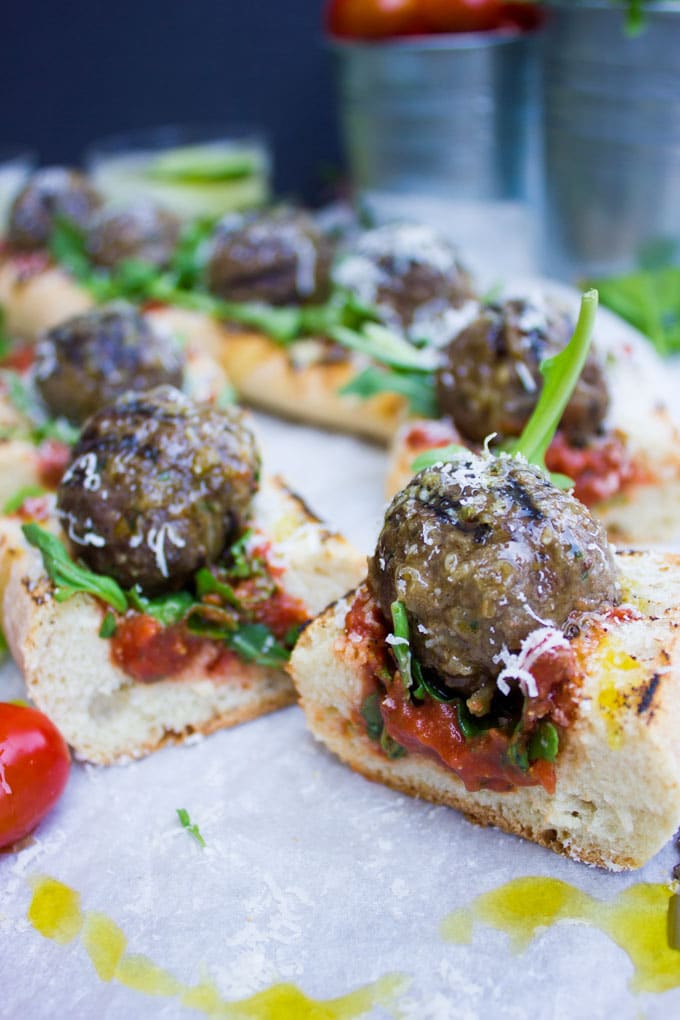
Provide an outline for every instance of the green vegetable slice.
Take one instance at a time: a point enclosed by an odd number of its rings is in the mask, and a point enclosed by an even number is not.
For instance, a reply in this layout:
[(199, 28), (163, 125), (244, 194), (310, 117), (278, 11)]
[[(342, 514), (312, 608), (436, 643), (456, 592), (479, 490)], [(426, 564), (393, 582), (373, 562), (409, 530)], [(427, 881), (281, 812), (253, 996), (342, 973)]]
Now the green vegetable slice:
[(554, 724), (549, 721), (542, 721), (532, 736), (528, 748), (528, 755), (531, 762), (541, 759), (551, 762), (555, 762), (559, 749), (559, 734)]
[(205, 841), (201, 834), (197, 824), (191, 822), (189, 814), (187, 810), (183, 808), (179, 809), (176, 809), (177, 815), (181, 825), (199, 844), (203, 848), (207, 847)]
[(60, 602), (68, 600), (78, 593), (92, 594), (121, 613), (125, 612), (128, 606), (126, 595), (115, 580), (95, 573), (75, 563), (70, 557), (64, 545), (58, 538), (34, 523), (22, 524), (22, 532), (29, 543), (40, 551), (46, 571), (55, 586), (55, 599)]
[(171, 149), (153, 158), (144, 169), (145, 176), (156, 180), (177, 183), (206, 183), (239, 180), (253, 176), (262, 169), (262, 160), (257, 153), (241, 148), (222, 146), (206, 145), (202, 146), (188, 146)]

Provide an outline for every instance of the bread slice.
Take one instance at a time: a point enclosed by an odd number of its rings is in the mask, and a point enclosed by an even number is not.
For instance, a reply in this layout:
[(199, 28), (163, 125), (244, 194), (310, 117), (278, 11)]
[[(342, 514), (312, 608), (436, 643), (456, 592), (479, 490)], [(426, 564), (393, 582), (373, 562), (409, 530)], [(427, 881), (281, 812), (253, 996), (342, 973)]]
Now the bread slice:
[(680, 715), (680, 556), (647, 552), (624, 552), (617, 555), (627, 600), (637, 612), (594, 619), (572, 643), (582, 672), (575, 715), (556, 760), (557, 791), (551, 796), (542, 786), (524, 787), (505, 793), (484, 790), (469, 792), (454, 772), (431, 758), (414, 753), (390, 761), (368, 736), (359, 712), (364, 692), (361, 647), (344, 641), (345, 616), (353, 596), (339, 600), (303, 632), (289, 665), (312, 734), (363, 776), (417, 797), (456, 808), (477, 824), (496, 826), (581, 861), (615, 870), (641, 867), (672, 837), (680, 821), (680, 742), (677, 734)]
[[(4, 627), (10, 650), (24, 676), (29, 696), (55, 723), (80, 759), (104, 765), (140, 757), (168, 744), (236, 724), (283, 706), (295, 699), (292, 684), (285, 671), (244, 663), (207, 669), (199, 654), (179, 675), (150, 683), (138, 683), (112, 662), (109, 641), (98, 634), (107, 608), (92, 596), (79, 594), (65, 602), (57, 602), (39, 552), (25, 543), (18, 520), (8, 518), (0, 523), (0, 582), (4, 582)], [(265, 480), (254, 502), (253, 527), (271, 543), (271, 554), (281, 571), (278, 581), (287, 594), (302, 601), (311, 617), (356, 583), (365, 568), (365, 560), (341, 537), (327, 530), (279, 478)]]
[(46, 252), (25, 254), (5, 254), (0, 256), (0, 306), (4, 308), (6, 330), (9, 334), (27, 340), (34, 340), (39, 333), (54, 326), (68, 318), (86, 311), (96, 304), (91, 294), (83, 287), (62, 267), (51, 262)]

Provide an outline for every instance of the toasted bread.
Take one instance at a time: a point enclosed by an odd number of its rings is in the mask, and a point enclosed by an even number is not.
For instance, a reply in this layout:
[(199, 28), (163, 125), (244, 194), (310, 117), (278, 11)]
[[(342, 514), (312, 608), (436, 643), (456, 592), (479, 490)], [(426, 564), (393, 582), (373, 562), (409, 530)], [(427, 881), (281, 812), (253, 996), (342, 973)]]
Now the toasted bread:
[[(98, 635), (107, 607), (89, 595), (79, 594), (64, 603), (56, 600), (40, 554), (26, 543), (17, 518), (8, 518), (0, 523), (0, 581), (4, 582), (4, 625), (9, 647), (24, 676), (30, 697), (53, 720), (80, 759), (104, 765), (144, 756), (163, 745), (236, 724), (281, 707), (295, 699), (292, 685), (285, 671), (243, 662), (214, 665), (215, 654), (210, 650), (210, 670), (199, 654), (174, 676), (149, 683), (136, 682), (111, 660), (110, 641)], [(267, 479), (255, 498), (253, 527), (267, 539), (280, 571), (279, 583), (289, 596), (301, 600), (311, 616), (358, 581), (366, 562), (343, 538), (328, 531), (280, 479)]]
[(597, 618), (572, 641), (580, 671), (576, 711), (556, 760), (556, 791), (551, 796), (542, 786), (522, 787), (503, 793), (485, 789), (470, 793), (455, 772), (429, 757), (414, 752), (391, 761), (368, 735), (359, 712), (363, 695), (362, 648), (344, 641), (345, 619), (352, 595), (338, 602), (306, 629), (293, 653), (289, 666), (310, 728), (315, 737), (359, 773), (408, 794), (453, 807), (480, 825), (493, 825), (581, 861), (615, 870), (640, 867), (671, 838), (680, 821), (680, 745), (677, 739), (677, 721), (680, 711), (680, 556), (647, 552), (624, 552), (617, 555), (627, 600), (638, 611)]

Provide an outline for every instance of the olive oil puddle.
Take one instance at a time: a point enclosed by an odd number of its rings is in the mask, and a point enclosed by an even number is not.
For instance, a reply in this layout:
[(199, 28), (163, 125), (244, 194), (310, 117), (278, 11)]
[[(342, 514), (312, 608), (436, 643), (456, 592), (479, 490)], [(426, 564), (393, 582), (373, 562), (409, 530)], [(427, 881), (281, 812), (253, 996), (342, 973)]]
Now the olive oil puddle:
[(561, 921), (581, 922), (596, 927), (608, 935), (629, 957), (635, 969), (629, 988), (635, 992), (662, 992), (680, 986), (680, 953), (668, 946), (668, 911), (671, 889), (663, 884), (636, 884), (622, 891), (610, 902), (601, 901), (560, 880), (540, 877), (527, 877), (514, 880), (477, 898), (467, 907), (450, 914), (441, 925), (443, 938), (460, 944), (470, 942), (475, 923), (482, 923), (508, 934), (513, 948), (519, 952), (525, 950), (540, 930)]
[(81, 909), (79, 893), (54, 878), (42, 876), (31, 879), (33, 894), (27, 915), (32, 927), (47, 939), (65, 945), (79, 938), (99, 978), (106, 982), (114, 980), (145, 995), (175, 997), (184, 1005), (212, 1017), (234, 1020), (317, 1020), (355, 1020), (375, 1006), (391, 1007), (405, 986), (405, 980), (398, 975), (388, 975), (341, 997), (327, 1000), (312, 1000), (293, 984), (277, 984), (243, 1000), (226, 1001), (212, 981), (207, 980), (193, 986), (183, 984), (171, 974), (145, 956), (127, 953), (127, 938), (119, 926), (105, 914)]

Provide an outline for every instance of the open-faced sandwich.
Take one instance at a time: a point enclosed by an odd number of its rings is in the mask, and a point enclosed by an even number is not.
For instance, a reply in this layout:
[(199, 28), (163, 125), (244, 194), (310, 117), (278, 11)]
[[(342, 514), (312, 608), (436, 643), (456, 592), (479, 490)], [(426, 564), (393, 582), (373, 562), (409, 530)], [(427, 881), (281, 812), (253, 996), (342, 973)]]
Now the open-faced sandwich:
[[(575, 495), (605, 523), (609, 536), (619, 542), (650, 543), (672, 539), (680, 528), (680, 429), (663, 397), (666, 390), (663, 367), (649, 346), (626, 335), (608, 339), (608, 330), (600, 328), (597, 348), (590, 352), (546, 455), (548, 469), (572, 478)], [(418, 456), (429, 450), (459, 443), (478, 452), (486, 441), (501, 450), (520, 435), (537, 403), (544, 385), (542, 365), (565, 348), (572, 329), (571, 318), (556, 303), (522, 298), (481, 308), (473, 319), (442, 348), (440, 363), (430, 379), (437, 417), (414, 416), (399, 427), (393, 439), (388, 474), (389, 496), (408, 483)]]
[[(411, 794), (454, 807), (479, 823), (495, 825), (581, 860), (615, 869), (640, 866), (670, 838), (680, 821), (680, 755), (674, 723), (680, 706), (680, 556), (611, 550), (602, 526), (578, 500), (552, 483), (541, 460), (568, 397), (569, 384), (553, 378), (552, 397), (543, 396), (521, 439), (538, 464), (530, 464), (521, 453), (476, 454), (461, 448), (423, 468), (390, 503), (365, 582), (330, 608), (303, 633), (289, 664), (312, 732), (359, 773)], [(555, 399), (551, 424), (543, 416), (549, 399)]]
[(63, 472), (79, 428), (90, 415), (125, 392), (136, 392), (165, 384), (177, 386), (198, 402), (219, 403), (232, 396), (222, 367), (193, 343), (182, 346), (164, 326), (143, 315), (127, 302), (115, 301), (76, 315), (47, 330), (35, 345), (8, 345), (0, 369), (0, 510), (20, 505), (25, 496), (37, 496), (41, 490), (55, 488)]
[(24, 675), (31, 698), (55, 723), (80, 758), (101, 764), (141, 756), (164, 744), (249, 719), (292, 701), (294, 691), (284, 668), (299, 631), (308, 619), (358, 581), (364, 560), (340, 537), (328, 531), (277, 478), (260, 480), (260, 455), (249, 427), (238, 409), (197, 403), (170, 385), (126, 395), (87, 419), (55, 495), (22, 506), (0, 524), (0, 567), (4, 592), (4, 625), (9, 648)]

